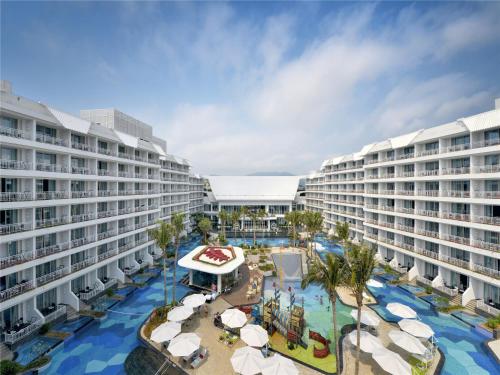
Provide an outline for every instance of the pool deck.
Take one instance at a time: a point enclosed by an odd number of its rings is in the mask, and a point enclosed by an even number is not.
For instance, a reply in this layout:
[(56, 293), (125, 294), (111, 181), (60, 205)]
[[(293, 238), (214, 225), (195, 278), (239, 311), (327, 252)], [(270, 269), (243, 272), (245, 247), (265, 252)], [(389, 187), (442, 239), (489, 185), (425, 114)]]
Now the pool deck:
[(488, 347), (496, 358), (496, 360), (500, 362), (500, 339), (495, 339), (497, 340), (492, 340), (486, 343)]
[(259, 303), (261, 295), (257, 294), (251, 298), (247, 298), (246, 293), (247, 295), (248, 286), (250, 283), (250, 279), (256, 277), (262, 279), (262, 273), (258, 269), (250, 270), (246, 264), (243, 264), (239, 269), (239, 273), (241, 277), (238, 285), (231, 290), (231, 293), (222, 295), (222, 299), (224, 299), (229, 305), (233, 306), (237, 306), (254, 304)]

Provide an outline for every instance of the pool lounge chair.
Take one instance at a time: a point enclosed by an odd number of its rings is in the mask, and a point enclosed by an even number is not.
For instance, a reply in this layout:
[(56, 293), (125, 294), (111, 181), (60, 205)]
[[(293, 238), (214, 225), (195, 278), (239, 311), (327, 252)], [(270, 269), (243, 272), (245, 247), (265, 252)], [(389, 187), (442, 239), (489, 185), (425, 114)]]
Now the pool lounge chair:
[(208, 355), (208, 351), (206, 348), (202, 348), (198, 354), (193, 360), (190, 365), (192, 367), (191, 368), (195, 369), (197, 368), (207, 360)]

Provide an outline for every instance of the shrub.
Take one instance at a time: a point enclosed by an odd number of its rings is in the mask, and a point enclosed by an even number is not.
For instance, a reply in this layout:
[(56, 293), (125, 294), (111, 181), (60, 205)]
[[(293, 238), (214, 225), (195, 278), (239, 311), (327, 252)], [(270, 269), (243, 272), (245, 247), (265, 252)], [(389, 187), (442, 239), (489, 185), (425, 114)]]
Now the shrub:
[(438, 311), (444, 313), (449, 313), (456, 310), (460, 310), (463, 309), (463, 306), (459, 305), (448, 305), (446, 306), (441, 306), (437, 308)]
[(34, 360), (27, 365), (28, 366), (25, 366), (23, 370), (28, 370), (42, 367), (43, 366), (50, 362), (50, 357), (48, 356), (43, 356), (39, 358)]
[(267, 261), (268, 257), (264, 255), (260, 255), (259, 257), (259, 261), (262, 262), (263, 262)]
[(153, 330), (161, 324), (167, 321), (167, 315), (172, 306), (170, 303), (169, 305), (156, 308), (151, 315), (151, 317), (146, 324), (144, 330), (144, 335), (149, 338), (150, 337)]
[(40, 328), (39, 333), (40, 335), (44, 335), (49, 332), (49, 331), (51, 327), (50, 328), (50, 323), (47, 323), (43, 324)]
[(8, 360), (3, 360), (1, 361), (0, 362), (0, 375), (13, 375), (17, 374), (21, 372), (23, 368), (23, 366), (22, 366), (16, 362)]
[(274, 270), (274, 268), (273, 264), (269, 263), (265, 264), (263, 264), (259, 265), (259, 270), (263, 271), (264, 272)]
[(495, 316), (497, 317), (493, 317), (487, 320), (489, 321), (486, 322), (486, 326), (491, 329), (495, 329), (500, 326), (500, 315)]
[(114, 294), (114, 290), (112, 289), (107, 289), (105, 293), (107, 297), (112, 297)]
[(425, 289), (426, 294), (432, 294), (433, 292), (433, 290), (431, 286), (426, 286)]

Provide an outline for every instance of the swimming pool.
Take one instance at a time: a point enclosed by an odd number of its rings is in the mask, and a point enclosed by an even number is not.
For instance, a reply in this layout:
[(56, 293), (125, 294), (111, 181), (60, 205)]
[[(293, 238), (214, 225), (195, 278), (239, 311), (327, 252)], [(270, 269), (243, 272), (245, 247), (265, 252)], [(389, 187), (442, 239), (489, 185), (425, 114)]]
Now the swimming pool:
[(419, 294), (425, 292), (425, 289), (422, 287), (414, 285), (408, 284), (400, 284), (399, 287), (413, 294)]
[[(124, 374), (124, 362), (129, 353), (140, 344), (137, 338), (137, 330), (149, 314), (153, 308), (162, 305), (164, 300), (163, 287), (163, 281), (160, 275), (151, 281), (146, 287), (138, 289), (126, 299), (117, 303), (107, 313), (107, 318), (102, 321), (95, 321), (66, 341), (50, 353), (52, 360), (49, 368), (42, 373), (47, 374)], [(180, 254), (184, 255), (200, 243), (200, 237), (194, 237), (182, 243), (180, 250)], [(176, 289), (176, 296), (179, 300), (191, 290), (183, 285), (177, 284)], [(177, 277), (179, 281), (186, 273), (184, 269), (178, 269)], [(169, 292), (172, 285), (172, 271), (168, 271)]]
[(456, 311), (451, 314), (452, 315), (461, 320), (471, 325), (472, 326), (477, 326), (483, 324), (487, 322), (487, 318), (484, 317), (479, 315), (474, 315), (464, 311)]
[[(451, 315), (438, 313), (430, 307), (428, 303), (401, 288), (387, 284), (385, 288), (378, 288), (368, 287), (372, 294), (376, 297), (378, 304), (371, 307), (385, 319), (395, 323), (401, 319), (387, 312), (386, 305), (391, 302), (398, 302), (408, 305), (416, 311), (423, 322), (430, 325), (434, 331), (440, 348), (445, 356), (445, 363), (441, 375), (477, 375), (500, 374), (500, 366), (485, 347), (484, 341), (489, 337)], [(381, 280), (377, 275), (375, 279)]]
[(30, 340), (20, 345), (16, 350), (17, 355), (16, 360), (20, 364), (25, 366), (37, 358), (45, 354), (52, 348), (63, 341), (60, 339), (43, 336), (37, 336), (32, 340)]
[(52, 329), (54, 331), (60, 332), (73, 333), (79, 330), (86, 325), (90, 323), (93, 319), (94, 318), (83, 316), (76, 319), (56, 324)]
[(436, 308), (445, 307), (449, 305), (449, 299), (445, 297), (440, 296), (436, 294), (432, 294), (428, 295), (420, 296), (420, 298), (424, 300)]

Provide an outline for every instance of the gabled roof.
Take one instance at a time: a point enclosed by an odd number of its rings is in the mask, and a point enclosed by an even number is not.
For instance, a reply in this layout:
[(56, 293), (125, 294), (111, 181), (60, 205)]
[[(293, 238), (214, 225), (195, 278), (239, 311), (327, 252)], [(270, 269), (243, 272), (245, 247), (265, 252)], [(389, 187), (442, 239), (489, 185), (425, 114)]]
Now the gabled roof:
[(64, 128), (82, 133), (87, 134), (91, 126), (91, 122), (64, 112), (62, 112), (47, 106), (48, 111), (51, 113)]
[(296, 193), (298, 189), (300, 176), (209, 176), (208, 178), (211, 188), (216, 200), (221, 201), (293, 201)]
[(446, 124), (426, 129), (425, 129), (417, 135), (413, 141), (415, 143), (420, 143), (440, 138), (440, 137), (444, 137), (455, 134), (458, 134), (462, 132), (466, 132), (467, 128), (462, 124), (458, 122), (454, 121)]
[(409, 145), (415, 138), (418, 134), (422, 132), (422, 130), (418, 131), (389, 139), (390, 142), (393, 149), (395, 149), (405, 147)]
[(500, 126), (500, 109), (494, 110), (482, 113), (472, 116), (460, 119), (457, 121), (462, 123), (466, 126), (468, 130), (472, 132), (484, 130)]

